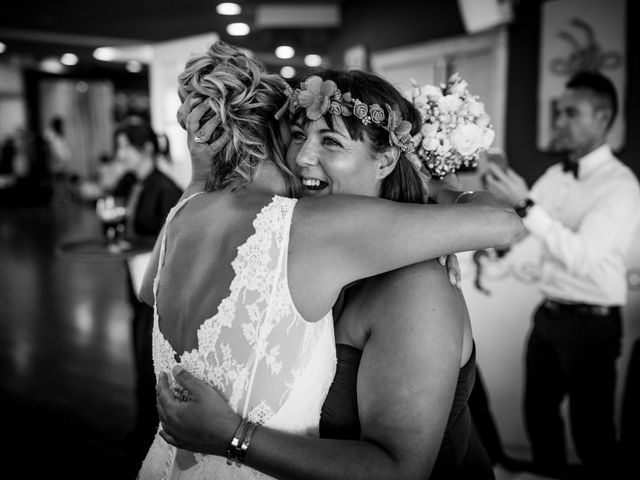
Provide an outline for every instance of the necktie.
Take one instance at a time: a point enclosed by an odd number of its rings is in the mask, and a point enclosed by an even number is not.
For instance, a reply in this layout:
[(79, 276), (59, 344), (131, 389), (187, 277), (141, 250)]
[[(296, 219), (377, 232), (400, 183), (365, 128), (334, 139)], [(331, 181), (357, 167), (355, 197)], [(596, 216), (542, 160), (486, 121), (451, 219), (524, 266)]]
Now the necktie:
[(563, 172), (572, 172), (574, 177), (574, 178), (578, 179), (579, 166), (578, 162), (573, 162), (569, 160), (565, 159), (563, 162)]

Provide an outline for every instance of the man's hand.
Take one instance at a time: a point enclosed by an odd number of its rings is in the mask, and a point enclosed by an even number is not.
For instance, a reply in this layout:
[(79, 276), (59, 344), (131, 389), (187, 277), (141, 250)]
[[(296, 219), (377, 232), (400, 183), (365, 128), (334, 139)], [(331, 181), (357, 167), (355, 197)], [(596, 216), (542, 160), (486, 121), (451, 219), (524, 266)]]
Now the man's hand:
[(505, 170), (489, 161), (488, 166), (484, 179), (486, 183), (486, 188), (500, 200), (510, 205), (514, 208), (523, 202), (528, 196), (529, 189), (524, 179), (513, 170), (509, 168)]

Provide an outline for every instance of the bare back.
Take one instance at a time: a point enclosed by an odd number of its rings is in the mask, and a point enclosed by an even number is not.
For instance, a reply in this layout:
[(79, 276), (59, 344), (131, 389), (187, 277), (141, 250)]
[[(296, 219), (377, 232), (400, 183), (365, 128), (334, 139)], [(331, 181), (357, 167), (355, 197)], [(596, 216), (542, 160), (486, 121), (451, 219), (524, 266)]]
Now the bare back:
[(158, 296), (159, 325), (161, 330), (178, 353), (197, 347), (196, 332), (203, 320), (214, 315), (221, 302), (229, 293), (229, 287), (234, 277), (234, 272), (231, 265), (237, 254), (237, 250), (254, 232), (253, 221), (258, 213), (271, 199), (269, 195), (216, 192), (209, 192), (193, 198), (177, 213), (168, 230), (165, 257), (159, 282), (163, 294)]

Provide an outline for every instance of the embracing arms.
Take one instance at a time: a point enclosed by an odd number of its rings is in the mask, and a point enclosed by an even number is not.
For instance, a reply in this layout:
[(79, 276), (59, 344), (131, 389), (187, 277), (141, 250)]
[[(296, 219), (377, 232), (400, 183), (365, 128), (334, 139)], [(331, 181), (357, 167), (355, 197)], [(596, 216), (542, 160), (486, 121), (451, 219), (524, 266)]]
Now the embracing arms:
[[(462, 333), (465, 312), (459, 291), (449, 285), (443, 268), (431, 261), (432, 266), (415, 265), (387, 275), (384, 280), (361, 292), (358, 300), (350, 299), (344, 314), (370, 320), (359, 371), (357, 388), (361, 438), (357, 440), (332, 440), (298, 436), (260, 427), (255, 430), (246, 458), (246, 465), (281, 479), (423, 479), (427, 478), (437, 456), (453, 399), (461, 361)], [(194, 397), (186, 403), (175, 399), (165, 377), (160, 380), (158, 402), (163, 428), (161, 435), (171, 444), (194, 451), (224, 456), (240, 419), (213, 389), (182, 370), (175, 377)], [(434, 295), (424, 295), (425, 288)]]

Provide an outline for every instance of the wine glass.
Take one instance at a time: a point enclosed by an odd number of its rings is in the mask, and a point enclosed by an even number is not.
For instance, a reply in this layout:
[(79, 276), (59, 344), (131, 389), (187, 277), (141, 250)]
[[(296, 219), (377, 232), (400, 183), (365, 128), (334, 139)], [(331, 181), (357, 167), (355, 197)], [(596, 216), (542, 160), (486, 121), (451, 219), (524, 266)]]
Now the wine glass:
[(97, 200), (96, 207), (96, 212), (102, 223), (103, 232), (108, 250), (113, 253), (119, 253), (125, 249), (130, 245), (124, 239), (126, 231), (127, 214), (127, 210), (122, 200), (112, 196), (106, 196)]

